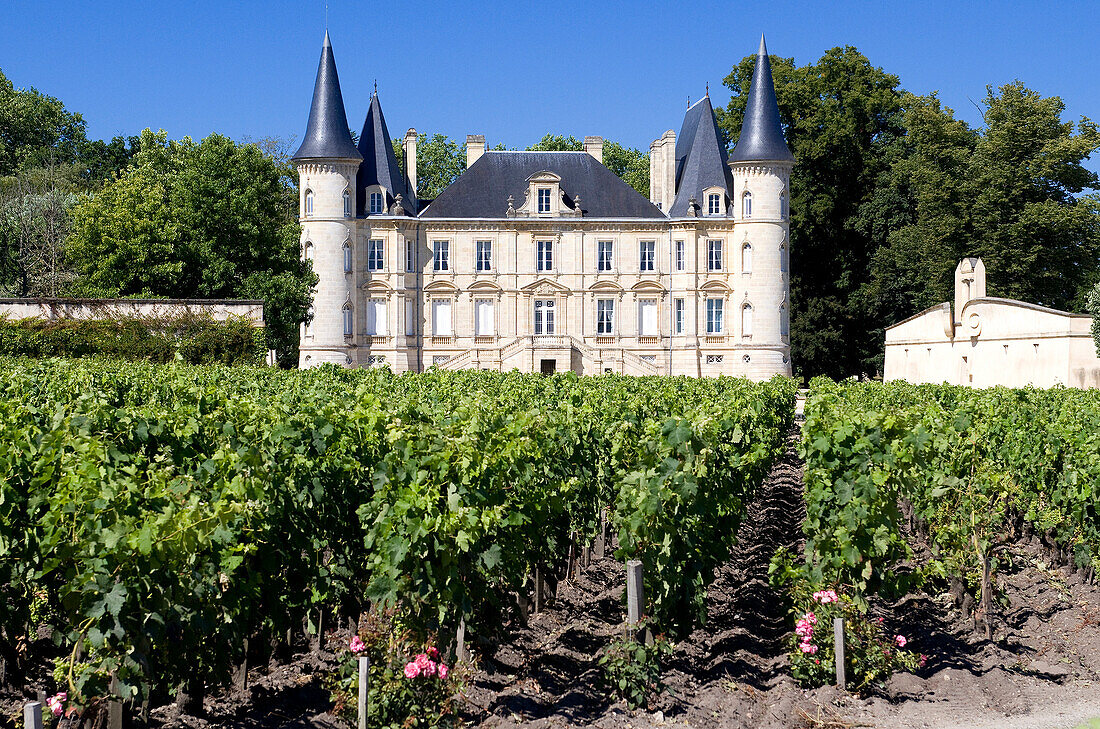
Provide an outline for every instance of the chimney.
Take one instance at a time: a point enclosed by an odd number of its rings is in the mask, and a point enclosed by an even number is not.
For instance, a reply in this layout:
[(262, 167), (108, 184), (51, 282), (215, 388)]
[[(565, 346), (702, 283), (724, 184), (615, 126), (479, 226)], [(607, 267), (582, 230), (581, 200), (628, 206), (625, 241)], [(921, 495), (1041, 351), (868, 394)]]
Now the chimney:
[(406, 176), (410, 193), (415, 196), (417, 193), (417, 148), (418, 134), (414, 128), (410, 128), (406, 133), (403, 145), (404, 157)]
[(676, 133), (672, 130), (668, 130), (662, 135), (663, 149), (662, 163), (664, 167), (663, 176), (664, 204), (662, 209), (666, 212), (670, 210), (677, 193), (676, 186)]
[(586, 136), (584, 140), (584, 151), (594, 157), (598, 162), (602, 163), (603, 148), (604, 142), (603, 138), (599, 136)]
[(661, 194), (661, 181), (659, 176), (659, 172), (662, 168), (661, 161), (662, 148), (662, 143), (659, 139), (653, 141), (650, 145), (650, 201), (663, 209), (663, 200)]
[(467, 135), (466, 143), (467, 151), (467, 168), (471, 167), (483, 154), (485, 150), (485, 139), (484, 135)]

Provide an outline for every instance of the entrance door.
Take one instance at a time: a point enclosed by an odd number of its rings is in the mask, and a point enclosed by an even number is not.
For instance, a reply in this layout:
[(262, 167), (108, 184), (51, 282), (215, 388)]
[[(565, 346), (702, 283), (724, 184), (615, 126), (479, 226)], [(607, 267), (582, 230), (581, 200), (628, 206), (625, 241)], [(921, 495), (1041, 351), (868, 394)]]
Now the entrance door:
[(556, 369), (556, 359), (540, 359), (540, 372), (544, 375), (550, 375), (555, 373)]

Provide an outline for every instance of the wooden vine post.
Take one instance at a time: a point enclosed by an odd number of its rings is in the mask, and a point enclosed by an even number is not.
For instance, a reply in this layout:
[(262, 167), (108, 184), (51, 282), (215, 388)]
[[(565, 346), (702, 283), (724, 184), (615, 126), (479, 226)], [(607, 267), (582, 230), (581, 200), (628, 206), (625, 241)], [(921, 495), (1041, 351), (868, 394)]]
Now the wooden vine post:
[(836, 686), (841, 689), (846, 689), (846, 666), (845, 643), (844, 620), (842, 617), (835, 617), (833, 621), (834, 633), (834, 648), (836, 672)]
[(368, 689), (369, 673), (369, 658), (364, 655), (358, 658), (358, 729), (366, 729), (367, 725)]

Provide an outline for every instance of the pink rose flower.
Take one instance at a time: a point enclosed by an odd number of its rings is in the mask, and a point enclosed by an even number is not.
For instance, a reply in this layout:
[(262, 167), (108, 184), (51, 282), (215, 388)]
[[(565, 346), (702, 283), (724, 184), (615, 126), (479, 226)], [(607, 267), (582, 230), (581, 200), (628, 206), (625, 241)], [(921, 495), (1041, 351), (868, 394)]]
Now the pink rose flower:
[(429, 677), (436, 675), (437, 669), (438, 664), (436, 662), (429, 660), (426, 666), (422, 670), (422, 675)]
[(438, 667), (438, 674), (440, 679), (446, 679), (449, 673), (448, 667), (444, 664), (440, 663)]
[(905, 647), (907, 640), (904, 636), (900, 635), (895, 635), (895, 642), (899, 648)]
[(365, 650), (366, 646), (358, 635), (354, 635), (349, 644), (349, 648), (351, 652), (355, 653), (359, 653)]
[(425, 671), (432, 662), (427, 654), (422, 653), (417, 655), (414, 660), (416, 664), (422, 673)]
[(818, 650), (818, 646), (814, 645), (807, 642), (802, 642), (799, 647), (801, 651), (805, 654), (814, 655)]
[(440, 654), (437, 648), (433, 647), (429, 647), (427, 650), (427, 653), (430, 658), (437, 661), (439, 660)]
[(420, 674), (420, 668), (415, 661), (409, 661), (404, 668), (404, 674), (406, 678), (411, 679), (417, 678)]

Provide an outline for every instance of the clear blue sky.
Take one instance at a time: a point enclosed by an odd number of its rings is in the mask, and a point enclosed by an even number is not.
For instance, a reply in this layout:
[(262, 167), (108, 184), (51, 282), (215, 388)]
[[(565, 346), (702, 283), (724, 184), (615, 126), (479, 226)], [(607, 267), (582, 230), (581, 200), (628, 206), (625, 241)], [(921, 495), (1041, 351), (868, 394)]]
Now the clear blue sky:
[[(938, 89), (944, 102), (973, 125), (981, 121), (976, 106), (988, 84), (1000, 85), (1018, 78), (1041, 93), (1063, 97), (1069, 118), (1100, 117), (1100, 4), (1093, 2), (826, 2), (576, 3), (369, 3), (329, 0), (328, 20), (350, 124), (361, 126), (375, 78), (391, 133), (397, 137), (410, 126), (463, 140), (467, 133), (485, 133), (488, 142), (524, 147), (548, 133), (595, 134), (643, 149), (666, 128), (678, 129), (688, 97), (698, 99), (708, 82), (716, 105), (726, 104), (730, 94), (720, 83), (738, 59), (755, 51), (761, 31), (766, 33), (770, 52), (807, 64), (835, 45), (854, 45), (876, 65), (900, 77), (903, 87), (922, 94)], [(34, 86), (83, 114), (91, 137), (135, 134), (146, 127), (199, 138), (216, 131), (232, 137), (302, 136), (325, 23), (325, 2), (36, 2), (1, 0), (0, 5), (0, 68), (19, 87)]]

